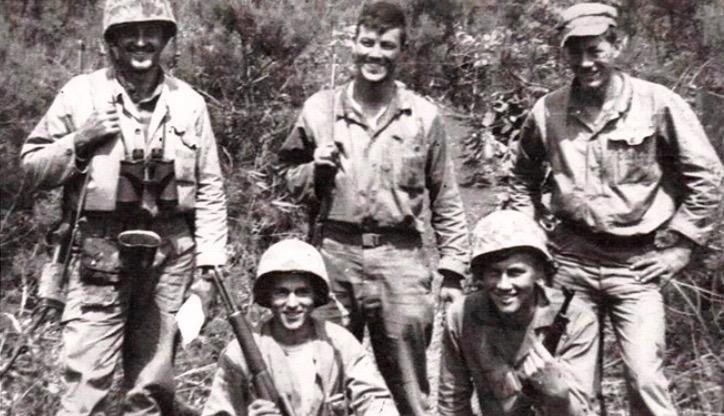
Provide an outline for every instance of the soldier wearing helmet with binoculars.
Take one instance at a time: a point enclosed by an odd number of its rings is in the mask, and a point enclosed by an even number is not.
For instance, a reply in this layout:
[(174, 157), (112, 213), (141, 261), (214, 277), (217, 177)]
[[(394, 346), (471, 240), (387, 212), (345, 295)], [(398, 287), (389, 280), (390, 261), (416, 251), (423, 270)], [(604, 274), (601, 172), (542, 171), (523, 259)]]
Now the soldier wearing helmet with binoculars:
[(161, 53), (178, 28), (168, 0), (107, 0), (104, 11), (102, 31), (112, 65), (95, 72), (74, 77), (62, 89), (21, 148), (22, 164), (31, 183), (40, 190), (64, 186), (65, 209), (76, 210), (78, 221), (75, 254), (70, 263), (67, 300), (63, 314), (64, 371), (66, 389), (61, 401), (59, 415), (88, 415), (106, 411), (116, 363), (123, 361), (124, 414), (173, 414), (174, 387), (172, 374), (176, 332), (174, 316), (191, 288), (206, 306), (214, 296), (213, 286), (200, 271), (224, 265), (227, 234), (226, 201), (215, 141), (204, 99), (187, 84), (169, 74), (161, 66)]

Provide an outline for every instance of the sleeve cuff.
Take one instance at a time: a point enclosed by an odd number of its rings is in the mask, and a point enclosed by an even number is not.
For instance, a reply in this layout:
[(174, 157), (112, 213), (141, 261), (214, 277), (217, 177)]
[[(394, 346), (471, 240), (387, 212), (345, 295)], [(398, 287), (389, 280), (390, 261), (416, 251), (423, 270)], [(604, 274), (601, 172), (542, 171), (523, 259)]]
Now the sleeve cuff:
[(674, 218), (668, 226), (667, 229), (678, 233), (690, 240), (694, 243), (699, 246), (703, 246), (707, 243), (708, 235), (709, 234), (685, 221), (677, 221)]
[(438, 265), (438, 271), (442, 272), (444, 270), (449, 271), (455, 273), (461, 277), (461, 279), (464, 279), (468, 268), (467, 263), (460, 260), (448, 257), (442, 257)]

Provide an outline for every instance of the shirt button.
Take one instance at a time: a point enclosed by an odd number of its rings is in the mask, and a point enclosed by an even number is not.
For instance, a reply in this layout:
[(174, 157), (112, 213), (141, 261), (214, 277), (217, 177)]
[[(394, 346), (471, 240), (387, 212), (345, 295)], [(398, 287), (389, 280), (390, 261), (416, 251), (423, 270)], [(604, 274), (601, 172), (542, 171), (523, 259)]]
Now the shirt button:
[(65, 151), (65, 155), (70, 156), (74, 155), (73, 154), (73, 150), (71, 149), (66, 149)]
[(141, 134), (141, 130), (142, 129), (139, 128), (135, 129), (135, 133), (136, 135), (140, 135)]

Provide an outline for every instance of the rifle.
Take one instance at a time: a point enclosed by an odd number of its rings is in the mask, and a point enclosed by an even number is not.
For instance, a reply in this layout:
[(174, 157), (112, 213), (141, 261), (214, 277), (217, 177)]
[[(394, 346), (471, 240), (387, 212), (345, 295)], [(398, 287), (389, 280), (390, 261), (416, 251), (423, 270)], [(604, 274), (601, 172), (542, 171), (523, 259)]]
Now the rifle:
[(258, 346), (255, 342), (251, 328), (244, 315), (232, 299), (227, 290), (218, 270), (215, 267), (212, 274), (213, 282), (219, 293), (227, 313), (227, 319), (230, 324), (244, 356), (251, 374), (255, 390), (259, 398), (270, 401), (276, 404), (280, 411), (285, 416), (291, 416), (293, 413), (289, 411), (275, 387), (266, 366)]
[(569, 319), (566, 315), (570, 303), (576, 292), (565, 287), (562, 287), (562, 291), (564, 295), (564, 300), (560, 309), (556, 315), (552, 324), (542, 343), (547, 350), (553, 355), (554, 355), (560, 340), (566, 329)]

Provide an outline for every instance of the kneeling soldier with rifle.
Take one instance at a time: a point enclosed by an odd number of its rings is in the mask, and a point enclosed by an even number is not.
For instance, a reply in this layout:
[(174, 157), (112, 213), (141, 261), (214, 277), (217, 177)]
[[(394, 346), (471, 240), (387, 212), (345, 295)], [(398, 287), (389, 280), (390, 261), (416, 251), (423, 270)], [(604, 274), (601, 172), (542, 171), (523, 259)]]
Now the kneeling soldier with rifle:
[[(215, 375), (210, 395), (203, 411), (203, 415), (264, 415), (303, 416), (312, 415), (331, 416), (352, 414), (357, 415), (398, 415), (389, 391), (370, 357), (354, 336), (344, 328), (333, 323), (321, 321), (311, 316), (313, 309), (328, 302), (329, 298), (328, 276), (321, 256), (314, 247), (299, 240), (283, 240), (270, 247), (263, 255), (259, 263), (253, 290), (255, 302), (271, 309), (272, 317), (260, 325), (259, 333), (253, 335), (253, 340), (239, 339), (231, 341), (219, 360), (219, 367)], [(243, 316), (233, 311), (230, 318), (237, 338), (243, 338), (247, 332)], [(268, 382), (259, 378), (271, 378), (271, 390)]]
[(497, 211), (482, 219), (475, 228), (473, 235), (473, 256), (471, 266), (474, 279), (484, 288), (454, 303), (448, 311), (443, 337), (438, 409), (441, 416), (472, 416), (471, 397), (475, 388), (483, 415), (591, 415), (591, 400), (593, 396), (598, 324), (594, 314), (573, 297), (573, 292), (560, 291), (544, 286), (541, 281), (549, 283), (555, 271), (546, 243), (545, 233), (530, 217), (514, 211)]

